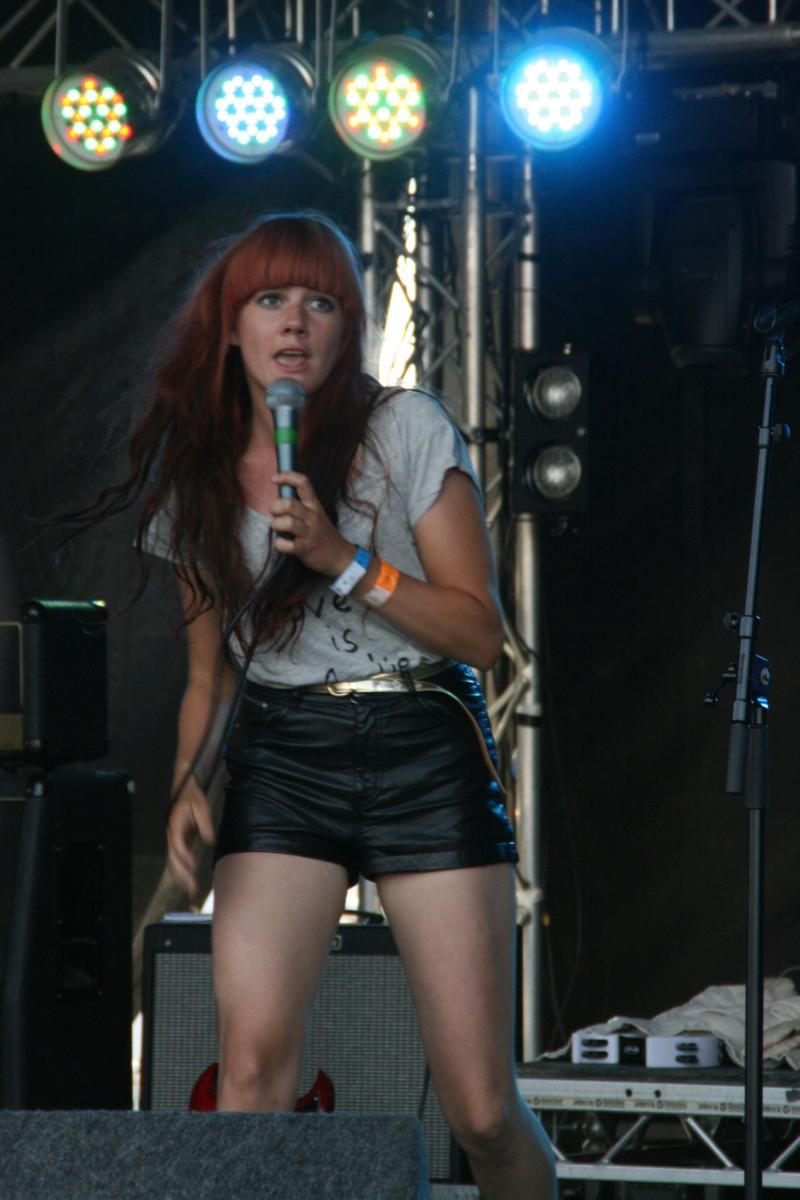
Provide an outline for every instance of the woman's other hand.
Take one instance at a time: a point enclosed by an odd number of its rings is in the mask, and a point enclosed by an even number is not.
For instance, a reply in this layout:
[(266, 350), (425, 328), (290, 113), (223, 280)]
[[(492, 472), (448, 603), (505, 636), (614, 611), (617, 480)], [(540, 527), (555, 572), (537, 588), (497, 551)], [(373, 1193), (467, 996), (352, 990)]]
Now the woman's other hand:
[(324, 575), (335, 577), (342, 573), (353, 559), (355, 547), (341, 535), (329, 519), (308, 478), (297, 472), (281, 472), (273, 476), (273, 481), (279, 485), (288, 484), (296, 489), (297, 499), (277, 498), (271, 506), (272, 526), (275, 536), (275, 546), (278, 551), (298, 557), (310, 568)]
[(214, 845), (215, 835), (210, 805), (205, 794), (192, 776), (184, 770), (176, 773), (174, 783), (174, 797), (167, 824), (168, 866), (176, 881), (191, 898), (195, 897), (198, 891), (197, 874), (198, 865), (194, 845), (198, 835), (208, 845)]

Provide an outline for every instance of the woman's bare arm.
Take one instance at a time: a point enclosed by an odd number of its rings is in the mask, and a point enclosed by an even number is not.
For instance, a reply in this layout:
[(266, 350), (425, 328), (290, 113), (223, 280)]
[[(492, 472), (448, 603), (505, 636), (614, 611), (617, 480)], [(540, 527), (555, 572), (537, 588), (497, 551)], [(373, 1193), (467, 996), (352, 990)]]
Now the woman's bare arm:
[[(210, 807), (202, 785), (218, 748), (234, 687), (235, 675), (223, 659), (219, 615), (212, 609), (197, 616), (187, 627), (188, 661), (188, 679), (180, 705), (178, 721), (178, 741), (172, 787), (173, 801), (167, 826), (168, 864), (177, 882), (193, 897), (197, 890), (197, 858), (193, 847), (197, 834), (208, 844), (213, 844), (215, 834)], [(180, 586), (185, 611), (189, 611), (192, 600), (191, 588), (181, 581)]]
[[(413, 641), (433, 653), (464, 661), (481, 669), (488, 669), (501, 653), (503, 637), (502, 620), (489, 537), (474, 484), (463, 471), (449, 470), (438, 498), (415, 525), (414, 534), (418, 553), (427, 578), (424, 582), (402, 573), (395, 591), (379, 612)], [(277, 500), (272, 508), (277, 550), (301, 557), (311, 568), (336, 578), (351, 562), (355, 549), (328, 520), (306, 476), (289, 472), (276, 475), (276, 481), (291, 483), (299, 492), (296, 500)], [(380, 566), (374, 560), (353, 593), (359, 599), (373, 587)], [(293, 533), (294, 541), (279, 535)]]

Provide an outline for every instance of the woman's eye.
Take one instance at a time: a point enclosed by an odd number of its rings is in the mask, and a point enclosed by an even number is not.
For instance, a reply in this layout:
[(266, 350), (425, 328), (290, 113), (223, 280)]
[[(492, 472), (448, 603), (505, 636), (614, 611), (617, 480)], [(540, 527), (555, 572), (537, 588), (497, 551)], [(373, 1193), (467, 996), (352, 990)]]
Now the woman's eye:
[(315, 297), (311, 304), (319, 311), (329, 312), (334, 310), (335, 306), (335, 302), (330, 298), (326, 296)]
[(257, 298), (257, 303), (265, 307), (275, 307), (280, 301), (280, 296), (275, 293), (265, 293)]

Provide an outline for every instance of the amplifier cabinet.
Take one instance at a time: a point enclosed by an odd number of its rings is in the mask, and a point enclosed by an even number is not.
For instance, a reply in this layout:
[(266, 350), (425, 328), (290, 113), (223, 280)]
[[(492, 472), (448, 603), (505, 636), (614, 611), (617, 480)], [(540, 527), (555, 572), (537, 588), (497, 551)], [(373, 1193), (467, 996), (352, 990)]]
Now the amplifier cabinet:
[[(409, 987), (388, 926), (341, 925), (332, 945), (309, 1017), (299, 1093), (309, 1091), (319, 1069), (333, 1080), (337, 1113), (417, 1115), (425, 1086), (426, 1061)], [(167, 920), (146, 929), (144, 945), (142, 1108), (155, 1110), (186, 1109), (195, 1079), (218, 1055), (210, 948), (210, 920)], [(427, 1092), (422, 1120), (432, 1180), (461, 1183), (466, 1176), (465, 1159), (450, 1135), (432, 1087)]]

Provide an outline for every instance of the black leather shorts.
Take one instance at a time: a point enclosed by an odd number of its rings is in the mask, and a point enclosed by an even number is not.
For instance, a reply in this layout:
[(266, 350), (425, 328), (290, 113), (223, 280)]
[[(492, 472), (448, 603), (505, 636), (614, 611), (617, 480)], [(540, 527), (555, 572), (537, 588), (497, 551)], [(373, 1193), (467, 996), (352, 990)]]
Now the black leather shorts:
[[(489, 769), (474, 725), (453, 698), (435, 692), (369, 693), (343, 697), (297, 689), (269, 688), (248, 682), (226, 755), (229, 778), (214, 858), (241, 851), (272, 851), (341, 863), (353, 884), (361, 874), (370, 879), (384, 873), (434, 870), (519, 861), (501, 790)], [(491, 759), (496, 762), (496, 752), (481, 691), (471, 669), (454, 663), (429, 679), (453, 692), (476, 718)]]

